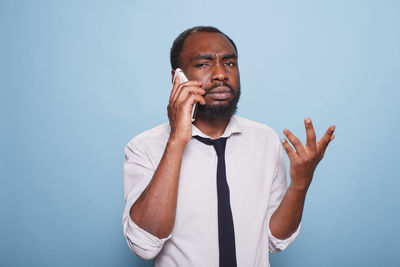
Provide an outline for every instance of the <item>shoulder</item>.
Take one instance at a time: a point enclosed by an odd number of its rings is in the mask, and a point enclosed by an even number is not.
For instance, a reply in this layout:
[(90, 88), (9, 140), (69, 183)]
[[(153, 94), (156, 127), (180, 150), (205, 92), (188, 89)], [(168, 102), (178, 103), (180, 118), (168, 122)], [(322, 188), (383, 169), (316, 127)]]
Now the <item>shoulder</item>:
[(241, 128), (243, 133), (246, 135), (250, 135), (254, 136), (255, 135), (257, 136), (271, 138), (279, 141), (279, 136), (276, 131), (269, 126), (265, 124), (248, 119), (237, 115), (233, 116)]
[(142, 147), (142, 148), (162, 145), (166, 143), (168, 139), (170, 131), (170, 127), (169, 123), (164, 123), (162, 124), (157, 126), (151, 129), (145, 131), (139, 134), (130, 140), (127, 145), (128, 148), (133, 147)]

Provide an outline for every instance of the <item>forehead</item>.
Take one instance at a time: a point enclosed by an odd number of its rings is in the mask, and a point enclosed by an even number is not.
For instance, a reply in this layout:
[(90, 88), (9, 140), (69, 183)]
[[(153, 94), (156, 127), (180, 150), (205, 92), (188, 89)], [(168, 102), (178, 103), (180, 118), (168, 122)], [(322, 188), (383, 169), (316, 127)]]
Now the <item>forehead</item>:
[(193, 33), (187, 37), (184, 43), (182, 51), (180, 55), (182, 61), (189, 60), (197, 55), (206, 53), (209, 54), (221, 55), (224, 54), (236, 54), (235, 49), (229, 40), (222, 34), (218, 33), (201, 32)]

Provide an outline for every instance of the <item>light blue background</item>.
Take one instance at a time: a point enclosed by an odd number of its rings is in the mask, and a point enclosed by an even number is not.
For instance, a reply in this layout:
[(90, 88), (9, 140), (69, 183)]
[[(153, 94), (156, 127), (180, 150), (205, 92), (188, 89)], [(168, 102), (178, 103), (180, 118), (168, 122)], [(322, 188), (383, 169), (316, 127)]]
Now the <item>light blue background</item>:
[(239, 114), (270, 125), (279, 132), (287, 127), (304, 140), (303, 117), (311, 116), (319, 137), (332, 122), (337, 126), (336, 137), (318, 168), (307, 198), (300, 236), (285, 252), (271, 256), (271, 266), (400, 266), (399, 249), (399, 156), (400, 42), (400, 1), (394, 1), (223, 1), (151, 1), (147, 0), (89, 1), (24, 1), (2, 0), (0, 4), (0, 109), (1, 115), (0, 266), (151, 266), (151, 262), (143, 262), (130, 252), (122, 236), (121, 217), (124, 205), (123, 198), (122, 171), (124, 145), (137, 134), (167, 120), (166, 106), (170, 90), (169, 50), (174, 39), (180, 32), (193, 25), (215, 25), (228, 34), (238, 45), (242, 87)]

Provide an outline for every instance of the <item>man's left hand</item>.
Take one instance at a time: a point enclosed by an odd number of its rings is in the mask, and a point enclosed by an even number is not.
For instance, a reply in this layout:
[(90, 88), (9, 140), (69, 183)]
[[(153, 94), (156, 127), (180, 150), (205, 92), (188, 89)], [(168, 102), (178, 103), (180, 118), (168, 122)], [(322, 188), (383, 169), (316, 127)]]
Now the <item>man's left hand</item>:
[(304, 121), (305, 125), (307, 140), (304, 146), (299, 139), (291, 132), (287, 129), (283, 129), (283, 133), (294, 147), (294, 149), (285, 138), (282, 140), (283, 146), (290, 160), (290, 168), (289, 172), (291, 180), (290, 188), (306, 192), (312, 180), (313, 174), (316, 167), (323, 157), (328, 145), (334, 138), (335, 125), (331, 125), (320, 140), (316, 141), (316, 135), (310, 118), (306, 118)]

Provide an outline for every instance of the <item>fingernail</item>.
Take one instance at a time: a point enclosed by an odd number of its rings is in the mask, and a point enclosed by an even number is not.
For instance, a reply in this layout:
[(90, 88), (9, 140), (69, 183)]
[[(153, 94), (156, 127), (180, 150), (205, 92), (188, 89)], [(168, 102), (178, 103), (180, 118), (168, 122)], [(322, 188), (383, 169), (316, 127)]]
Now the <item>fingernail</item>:
[(287, 141), (283, 138), (282, 141), (283, 144)]
[(333, 131), (334, 131), (336, 127), (334, 126), (336, 125), (331, 125), (330, 127), (332, 132)]
[(288, 130), (286, 127), (283, 131), (283, 133), (286, 133)]
[(305, 121), (306, 123), (310, 123), (311, 121), (312, 120), (308, 117), (304, 119), (306, 120)]

